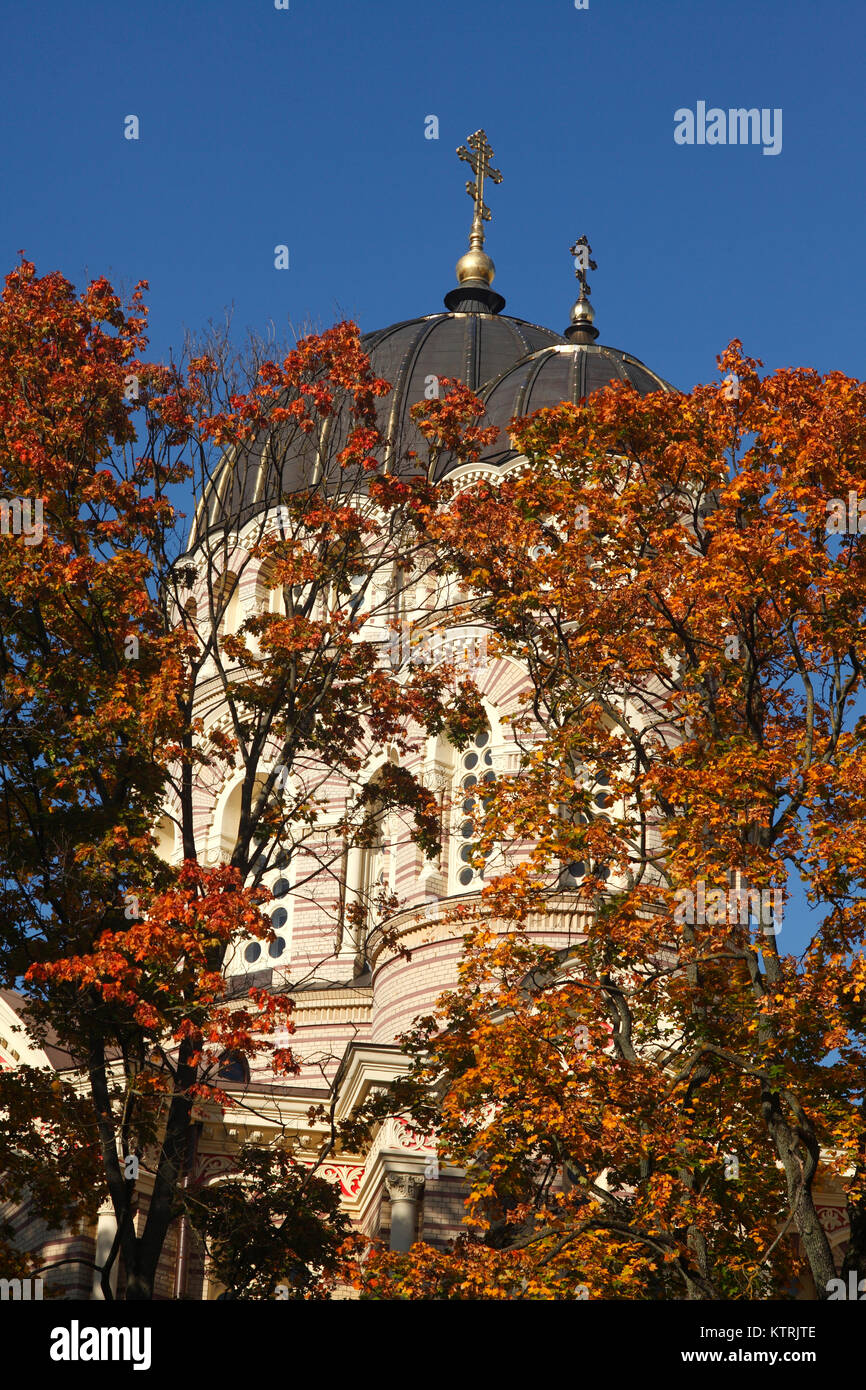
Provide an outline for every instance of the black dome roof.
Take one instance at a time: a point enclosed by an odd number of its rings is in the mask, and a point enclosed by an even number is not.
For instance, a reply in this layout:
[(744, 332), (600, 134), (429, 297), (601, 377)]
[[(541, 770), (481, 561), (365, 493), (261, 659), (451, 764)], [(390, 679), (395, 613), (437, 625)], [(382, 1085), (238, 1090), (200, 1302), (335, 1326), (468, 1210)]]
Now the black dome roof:
[[(388, 443), (389, 453), (398, 458), (408, 449), (424, 450), (424, 441), (410, 416), (410, 406), (424, 399), (432, 378), (457, 378), (479, 393), (482, 386), (500, 378), (518, 361), (566, 340), (560, 335), (536, 324), (494, 312), (501, 299), (490, 291), (473, 291), (467, 288), (449, 293), (450, 311), (408, 320), (363, 335), (362, 342), (375, 374), (391, 382), (392, 390), (378, 401), (379, 426)], [(344, 445), (349, 423), (338, 414), (325, 422), (320, 436), (302, 436), (277, 466), (266, 435), (237, 460), (229, 452), (214, 473), (206, 498), (206, 528), (239, 525), (257, 512), (278, 505), (282, 496), (312, 479), (319, 450), (330, 454)], [(203, 519), (200, 508), (193, 535), (201, 531)]]
[(424, 398), (429, 377), (462, 379), (474, 392), (500, 376), (526, 355), (565, 341), (559, 334), (526, 321), (496, 314), (472, 312), (453, 312), (432, 315), (398, 324), (367, 335), (362, 340), (377, 373), (392, 382), (392, 391), (383, 399), (387, 422), (383, 433), (399, 447), (418, 448), (423, 442), (409, 414), (411, 406)]
[(479, 393), (488, 408), (484, 423), (496, 425), (500, 432), (498, 439), (483, 451), (482, 458), (486, 463), (499, 464), (516, 455), (508, 442), (510, 418), (524, 416), (542, 408), (555, 406), (565, 401), (576, 403), (613, 382), (626, 381), (644, 395), (658, 390), (671, 391), (676, 389), (637, 358), (621, 350), (592, 342), (563, 340), (560, 344), (548, 346), (525, 357), (510, 367)]

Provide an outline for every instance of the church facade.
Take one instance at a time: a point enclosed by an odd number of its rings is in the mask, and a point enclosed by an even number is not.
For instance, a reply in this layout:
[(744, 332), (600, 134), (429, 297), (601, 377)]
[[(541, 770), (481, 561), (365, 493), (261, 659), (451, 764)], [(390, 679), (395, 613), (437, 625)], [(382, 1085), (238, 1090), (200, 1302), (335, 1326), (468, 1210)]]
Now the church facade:
[[(486, 778), (516, 771), (519, 754), (506, 719), (517, 707), (526, 679), (513, 661), (488, 656), (487, 633), (471, 624), (454, 628), (429, 646), (430, 661), (458, 658), (469, 667), (484, 700), (488, 727), (461, 753), (443, 737), (420, 740), (408, 764), (445, 808), (439, 857), (431, 860), (416, 845), (400, 813), (383, 815), (373, 844), (345, 849), (329, 837), (328, 810), (292, 855), (278, 855), (264, 876), (274, 941), (239, 940), (226, 964), (229, 998), (241, 998), (254, 986), (291, 993), (295, 1032), (275, 1042), (291, 1047), (302, 1067), (297, 1077), (275, 1083), (269, 1066), (227, 1065), (219, 1081), (233, 1102), (224, 1113), (215, 1105), (200, 1106), (189, 1178), (193, 1184), (214, 1182), (231, 1169), (239, 1142), (281, 1144), (336, 1184), (356, 1229), (404, 1251), (417, 1238), (442, 1246), (460, 1230), (463, 1208), (461, 1173), (440, 1161), (433, 1146), (396, 1119), (383, 1123), (365, 1152), (330, 1151), (322, 1163), (331, 1119), (337, 1125), (406, 1068), (398, 1038), (455, 980), (463, 932), (449, 914), (482, 887), (471, 851), (472, 828), (462, 804)], [(434, 392), (441, 378), (458, 378), (479, 395), (500, 435), (475, 463), (458, 467), (448, 476), (457, 487), (522, 466), (509, 442), (509, 420), (564, 401), (577, 402), (614, 381), (627, 381), (642, 393), (674, 388), (630, 353), (600, 343), (589, 298), (590, 249), (584, 237), (571, 248), (581, 290), (563, 333), (510, 315), (493, 285), (494, 265), (484, 250), (485, 182), (500, 181), (483, 130), (458, 152), (472, 167), (473, 218), (469, 249), (457, 264), (458, 285), (446, 295), (444, 309), (373, 331), (362, 339), (375, 374), (391, 382), (383, 431), (399, 450), (418, 442), (409, 407)], [(239, 471), (228, 464), (202, 501), (188, 557), (202, 557), (201, 537), (233, 525), (239, 552), (278, 509), (284, 477), (271, 486), (265, 457)], [(209, 865), (226, 860), (235, 841), (241, 773), (203, 782), (197, 792), (197, 837)], [(210, 1276), (191, 1233), (178, 1221), (165, 1250), (157, 1297), (215, 1298), (222, 1292)], [(436, 590), (402, 590), (403, 637), (394, 638), (394, 624), (372, 618), (364, 638), (380, 641), (393, 670), (409, 659), (417, 617), (436, 609)], [(106, 1208), (95, 1231), (57, 1238), (21, 1220), (22, 1243), (52, 1259), (84, 1252), (97, 1263), (113, 1237), (113, 1214)], [(560, 887), (530, 931), (559, 948), (581, 935), (582, 925), (566, 869)], [(226, 619), (234, 627), (275, 600), (255, 562), (242, 565)], [(10, 994), (0, 1000), (0, 1065), (48, 1064), (66, 1070), (62, 1056), (12, 1055), (14, 1019), (22, 1001)], [(398, 911), (361, 934), (352, 927), (352, 903), (367, 907), (376, 898), (399, 901)], [(68, 1265), (61, 1281), (70, 1297), (100, 1297), (93, 1274)], [(844, 1206), (828, 1195), (820, 1208), (822, 1221), (835, 1244), (845, 1240)], [(180, 863), (180, 841), (169, 808), (158, 829), (161, 854)], [(202, 689), (201, 712), (207, 731), (220, 729), (224, 716), (215, 687)], [(337, 784), (324, 792), (337, 824), (345, 789)], [(328, 1119), (310, 1120), (316, 1106)]]
[[(258, 942), (239, 943), (228, 969), (230, 989), (281, 988), (295, 982), (292, 1048), (302, 1067), (294, 1085), (268, 1088), (265, 1068), (248, 1079), (262, 1098), (252, 1123), (241, 1108), (202, 1127), (197, 1159), (203, 1178), (231, 1163), (231, 1146), (239, 1137), (269, 1139), (260, 1115), (268, 1110), (271, 1130), (304, 1161), (314, 1162), (327, 1130), (304, 1119), (311, 1105), (331, 1106), (337, 1124), (406, 1067), (398, 1039), (418, 1015), (432, 1012), (437, 996), (455, 982), (463, 929), (449, 917), (453, 908), (479, 891), (482, 881), (470, 862), (472, 830), (462, 803), (483, 778), (516, 771), (519, 754), (504, 717), (516, 710), (526, 679), (513, 661), (487, 658), (487, 633), (470, 625), (453, 628), (430, 642), (430, 661), (458, 658), (469, 668), (483, 697), (488, 727), (460, 754), (443, 737), (427, 740), (407, 764), (446, 809), (439, 858), (427, 860), (397, 812), (383, 818), (374, 846), (350, 849), (342, 861), (327, 845), (327, 828), (264, 877), (274, 897), (271, 922), (280, 935), (270, 948)], [(476, 132), (459, 152), (476, 176), (468, 185), (474, 213), (468, 252), (457, 262), (457, 286), (446, 295), (444, 309), (364, 335), (374, 374), (392, 383), (384, 404), (383, 432), (396, 455), (422, 442), (410, 415), (411, 405), (437, 391), (441, 378), (459, 379), (480, 396), (499, 435), (476, 462), (459, 466), (447, 475), (456, 488), (522, 465), (509, 443), (509, 419), (568, 400), (576, 402), (613, 381), (627, 381), (643, 392), (673, 389), (632, 354), (599, 343), (585, 272), (594, 267), (585, 238), (571, 248), (581, 290), (564, 333), (506, 314), (504, 298), (493, 289), (494, 265), (484, 249), (484, 181), (498, 180), (484, 132)], [(440, 1163), (434, 1149), (397, 1120), (388, 1120), (364, 1154), (336, 1154), (320, 1171), (338, 1183), (357, 1229), (403, 1250), (416, 1239), (444, 1244), (459, 1231), (463, 1211), (461, 1174)], [(219, 529), (238, 517), (248, 518), (238, 541), (257, 530), (270, 481), (248, 466), (241, 475), (216, 479), (196, 524)], [(448, 599), (407, 581), (403, 590), (403, 639), (373, 619), (361, 630), (365, 640), (379, 640), (392, 665), (418, 654), (414, 631), (424, 632), (423, 617)], [(238, 785), (229, 779), (201, 799), (201, 830), (214, 861), (234, 843), (233, 801)], [(547, 942), (564, 948), (581, 932), (566, 882), (532, 930)], [(370, 921), (374, 896), (381, 890), (400, 901), (399, 911), (359, 941), (348, 928), (348, 904), (359, 903)], [(237, 623), (270, 600), (251, 565), (238, 585)], [(339, 814), (344, 787), (330, 788), (335, 819)]]

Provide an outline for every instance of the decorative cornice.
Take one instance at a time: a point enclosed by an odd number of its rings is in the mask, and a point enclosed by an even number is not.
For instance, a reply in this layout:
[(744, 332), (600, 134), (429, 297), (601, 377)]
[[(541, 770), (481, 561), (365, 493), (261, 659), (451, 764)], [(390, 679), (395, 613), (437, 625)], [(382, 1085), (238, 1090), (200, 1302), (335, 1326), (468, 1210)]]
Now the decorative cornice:
[[(415, 945), (463, 939), (471, 923), (448, 919), (448, 913), (458, 906), (480, 901), (480, 893), (476, 890), (468, 893), (452, 895), (435, 903), (427, 903), (403, 910), (388, 920), (386, 934), (377, 928), (368, 939), (368, 958), (374, 971), (386, 960), (400, 953), (395, 941), (418, 935)], [(557, 894), (548, 899), (543, 911), (529, 913), (522, 928), (531, 935), (565, 931), (576, 938), (584, 937), (591, 911), (585, 907), (579, 907), (570, 900), (571, 895)]]
[(333, 1084), (336, 1095), (334, 1118), (337, 1123), (348, 1118), (360, 1107), (373, 1091), (384, 1089), (394, 1080), (406, 1073), (408, 1065), (407, 1058), (398, 1046), (358, 1042), (353, 1042), (348, 1045)]

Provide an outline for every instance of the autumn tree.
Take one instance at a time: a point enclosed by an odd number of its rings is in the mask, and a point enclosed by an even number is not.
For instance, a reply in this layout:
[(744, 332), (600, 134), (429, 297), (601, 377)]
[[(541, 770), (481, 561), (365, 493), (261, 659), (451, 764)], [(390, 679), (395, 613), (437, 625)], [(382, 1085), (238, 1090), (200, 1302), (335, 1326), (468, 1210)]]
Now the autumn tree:
[[(866, 553), (859, 523), (866, 453), (866, 385), (837, 373), (782, 369), (764, 377), (735, 341), (719, 360), (725, 383), (642, 397), (624, 385), (514, 424), (515, 443), (529, 467), (464, 490), (430, 522), (442, 558), (472, 594), (475, 613), (526, 671), (525, 701), (512, 720), (522, 752), (518, 776), (500, 780), (477, 809), (477, 863), (507, 857), (467, 920), (467, 948), (458, 984), (406, 1039), (409, 1073), (386, 1103), (438, 1138), (439, 1156), (467, 1169), (467, 1232), (452, 1250), (383, 1254), (365, 1263), (362, 1284), (369, 1298), (789, 1298), (796, 1277), (824, 1299), (837, 1270), (816, 1206), (816, 1188), (834, 1185), (844, 1193), (851, 1233), (843, 1268), (866, 1276), (866, 1135), (864, 1117), (866, 723), (862, 714)], [(796, 880), (817, 912), (803, 949), (793, 941), (788, 898)], [(567, 946), (544, 940), (528, 920), (540, 911), (574, 923)]]
[[(38, 1042), (49, 1034), (71, 1057), (65, 1078), (23, 1070), (0, 1076), (0, 1104), (8, 1118), (0, 1144), (4, 1197), (28, 1199), (57, 1225), (90, 1216), (107, 1195), (118, 1223), (114, 1245), (99, 1275), (107, 1297), (112, 1266), (122, 1258), (127, 1299), (149, 1299), (170, 1225), (184, 1207), (196, 1106), (225, 1104), (218, 1074), (223, 1063), (266, 1055), (276, 1076), (298, 1070), (290, 1048), (274, 1045), (276, 1022), (292, 1031), (288, 994), (255, 989), (236, 1001), (226, 994), (225, 963), (240, 936), (273, 939), (260, 880), (276, 855), (292, 853), (316, 825), (323, 777), (342, 777), (348, 792), (334, 835), (342, 845), (369, 833), (371, 803), (403, 807), (422, 846), (433, 851), (438, 831), (431, 794), (393, 761), (371, 790), (364, 770), (416, 736), (445, 729), (459, 744), (480, 719), (475, 694), (447, 669), (393, 671), (379, 643), (363, 639), (373, 588), (388, 613), (380, 577), (414, 564), (409, 534), (420, 544), (416, 515), (433, 501), (434, 486), (418, 461), (393, 459), (378, 428), (377, 402), (389, 386), (373, 376), (353, 324), (302, 339), (276, 361), (256, 352), (238, 364), (225, 340), (210, 343), (182, 368), (147, 363), (142, 284), (125, 309), (105, 279), (78, 294), (59, 273), (41, 277), (23, 260), (0, 296), (0, 489), (27, 524), (4, 526), (0, 542), (0, 855), (0, 977), (25, 993), (27, 1027)], [(304, 1250), (331, 1249), (315, 1224), (334, 1220), (334, 1206), (294, 1170), (256, 1208), (271, 1213), (290, 1252), (293, 1222), (307, 1221)], [(231, 844), (211, 863), (195, 815), (195, 798), (230, 772), (240, 776), (240, 809)], [(213, 505), (230, 468), (233, 487), (268, 452), (277, 522)], [(237, 589), (252, 562), (279, 601), (239, 614)], [(212, 1202), (204, 1227), (216, 1250), (229, 1250), (230, 1202)], [(179, 854), (162, 854), (154, 826), (167, 820), (177, 831)], [(195, 535), (181, 537), (179, 501), (193, 491)], [(257, 1288), (237, 1249), (230, 1262), (236, 1287)], [(349, 923), (362, 959), (365, 912)], [(444, 427), (468, 411), (458, 391)]]
[(284, 1301), (328, 1297), (345, 1268), (347, 1257), (359, 1242), (351, 1234), (349, 1217), (341, 1208), (340, 1189), (281, 1150), (249, 1144), (244, 1147), (235, 1170), (216, 1183), (184, 1197), (189, 1217), (205, 1241), (213, 1272), (232, 1298), (276, 1298)]

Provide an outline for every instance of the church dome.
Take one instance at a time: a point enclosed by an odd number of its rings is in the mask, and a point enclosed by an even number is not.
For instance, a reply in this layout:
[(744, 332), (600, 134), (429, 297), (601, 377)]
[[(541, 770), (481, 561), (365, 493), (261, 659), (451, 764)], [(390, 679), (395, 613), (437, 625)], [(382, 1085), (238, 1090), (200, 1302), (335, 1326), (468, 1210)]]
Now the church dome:
[(485, 385), (499, 378), (524, 357), (565, 341), (559, 334), (531, 322), (472, 307), (478, 302), (466, 295), (452, 311), (400, 323), (364, 336), (363, 342), (377, 374), (392, 382), (392, 390), (382, 401), (384, 411), (383, 432), (398, 453), (408, 448), (422, 449), (424, 441), (411, 418), (410, 407), (435, 391), (441, 378), (456, 378), (480, 394)]
[(516, 455), (508, 441), (511, 417), (529, 415), (538, 410), (565, 402), (576, 403), (606, 386), (619, 381), (628, 382), (643, 395), (659, 390), (670, 391), (676, 389), (637, 358), (619, 349), (589, 342), (550, 345), (527, 356), (512, 366), (479, 393), (487, 408), (484, 425), (496, 425), (500, 432), (496, 441), (484, 450), (481, 457), (487, 463), (501, 464)]
[(595, 269), (595, 262), (589, 259), (590, 248), (584, 237), (571, 248), (572, 253), (583, 249), (583, 269), (577, 272), (581, 285), (581, 293), (571, 312), (571, 321), (559, 343), (544, 346), (513, 364), (479, 392), (486, 405), (485, 425), (495, 425), (499, 430), (498, 438), (481, 453), (482, 461), (499, 466), (517, 455), (509, 442), (509, 423), (512, 417), (528, 416), (538, 410), (568, 402), (576, 404), (602, 388), (617, 382), (627, 382), (642, 394), (676, 389), (636, 357), (620, 349), (596, 343), (598, 329), (594, 326), (595, 314), (588, 298), (585, 267)]
[[(492, 165), (493, 152), (483, 130), (477, 130), (457, 152), (459, 158), (470, 165), (474, 178), (465, 184), (474, 209), (468, 250), (456, 263), (457, 286), (445, 296), (446, 312), (408, 320), (362, 336), (362, 344), (369, 356), (374, 374), (392, 383), (390, 392), (377, 401), (378, 426), (385, 441), (386, 461), (395, 467), (410, 449), (424, 457), (425, 442), (410, 415), (412, 405), (439, 395), (441, 378), (458, 379), (479, 395), (485, 384), (501, 378), (521, 359), (566, 341), (561, 335), (535, 324), (501, 314), (506, 300), (492, 287), (496, 267), (484, 248), (484, 225), (491, 215), (484, 200), (486, 183), (500, 184), (503, 176)], [(345, 444), (352, 422), (344, 408), (328, 418), (318, 432), (289, 439), (277, 428), (264, 430), (252, 448), (244, 449), (238, 457), (230, 450), (218, 464), (197, 513), (190, 544), (206, 529), (240, 526), (255, 514), (277, 506), (285, 495), (312, 483), (322, 457), (334, 457)]]
[[(396, 469), (411, 449), (424, 459), (427, 445), (411, 417), (411, 406), (439, 395), (442, 378), (461, 380), (485, 402), (487, 416), (481, 423), (498, 427), (498, 438), (481, 452), (481, 461), (498, 467), (517, 455), (509, 439), (511, 419), (566, 402), (576, 403), (613, 382), (626, 381), (643, 394), (676, 389), (636, 357), (617, 348), (599, 344), (585, 271), (596, 268), (585, 236), (571, 247), (581, 291), (564, 334), (502, 313), (506, 300), (492, 287), (496, 267), (484, 250), (483, 222), (490, 216), (482, 199), (483, 177), (499, 181), (483, 131), (478, 131), (458, 153), (471, 164), (477, 180), (466, 184), (475, 208), (469, 250), (456, 264), (458, 285), (445, 296), (446, 311), (411, 319), (365, 334), (361, 340), (375, 375), (391, 383), (391, 390), (377, 401), (378, 426), (385, 442), (385, 462)], [(316, 480), (322, 458), (334, 458), (345, 445), (353, 423), (345, 407), (326, 419), (316, 433), (287, 432), (280, 426), (265, 429), (253, 445), (237, 456), (230, 450), (218, 464), (198, 510), (190, 544), (210, 528), (236, 528)]]
[[(502, 377), (519, 360), (565, 341), (561, 335), (536, 324), (501, 314), (502, 297), (480, 284), (464, 283), (446, 296), (448, 311), (405, 321), (362, 335), (362, 346), (369, 355), (374, 374), (391, 382), (391, 391), (377, 402), (379, 425), (391, 459), (399, 459), (411, 448), (423, 456), (426, 444), (410, 415), (411, 406), (437, 393), (441, 378), (457, 378), (479, 393), (485, 384)], [(311, 481), (318, 455), (334, 455), (345, 443), (350, 422), (339, 413), (326, 421), (318, 435), (302, 436), (288, 453), (268, 446), (268, 432), (238, 460), (228, 454), (213, 475), (206, 502), (206, 529), (242, 523), (257, 512), (279, 504), (281, 497)], [(196, 530), (203, 526), (200, 512)]]

